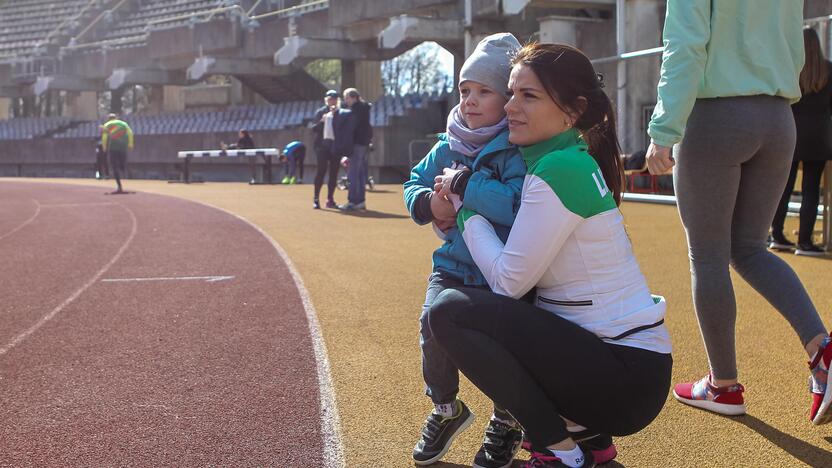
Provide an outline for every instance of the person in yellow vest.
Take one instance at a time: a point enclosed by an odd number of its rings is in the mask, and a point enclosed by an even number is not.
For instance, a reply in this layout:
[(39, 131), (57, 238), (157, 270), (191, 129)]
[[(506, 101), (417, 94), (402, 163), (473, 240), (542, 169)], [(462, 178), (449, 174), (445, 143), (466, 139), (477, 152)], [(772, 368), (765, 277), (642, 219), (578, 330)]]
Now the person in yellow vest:
[(121, 120), (114, 114), (109, 114), (106, 122), (102, 127), (102, 145), (108, 156), (110, 163), (110, 167), (117, 184), (117, 189), (113, 194), (119, 194), (126, 193), (123, 189), (121, 181), (121, 176), (126, 173), (126, 164), (128, 151), (133, 149), (134, 143), (134, 138), (132, 130), (127, 123)]

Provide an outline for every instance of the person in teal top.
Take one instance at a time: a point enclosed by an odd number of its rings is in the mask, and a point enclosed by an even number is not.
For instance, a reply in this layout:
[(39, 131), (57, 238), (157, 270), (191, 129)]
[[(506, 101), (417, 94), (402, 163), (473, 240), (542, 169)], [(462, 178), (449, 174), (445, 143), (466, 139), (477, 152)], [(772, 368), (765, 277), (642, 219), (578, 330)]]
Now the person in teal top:
[[(505, 107), (509, 126), (509, 141), (518, 145), (527, 167), (519, 209), (507, 239), (500, 238), (496, 224), (475, 207), (464, 206), (458, 211), (457, 225), (473, 259), (492, 290), (458, 286), (438, 294), (427, 315), (431, 332), (439, 345), (471, 382), (520, 423), (532, 454), (526, 468), (590, 467), (613, 460), (618, 452), (611, 437), (633, 434), (645, 428), (659, 413), (667, 397), (672, 369), (671, 343), (664, 321), (666, 303), (662, 297), (652, 295), (635, 257), (619, 208), (623, 174), (613, 108), (589, 59), (579, 50), (562, 44), (533, 44), (524, 46), (513, 60), (510, 83), (511, 97)], [(455, 193), (456, 170), (446, 169), (435, 181), (438, 194)], [(519, 299), (534, 290), (531, 303)]]
[[(826, 329), (800, 280), (786, 263), (766, 249), (769, 228), (788, 177), (796, 139), (795, 122), (789, 105), (801, 98), (799, 75), (805, 59), (802, 31), (803, 2), (798, 0), (668, 0), (658, 101), (648, 129), (652, 142), (646, 155), (650, 173), (661, 174), (672, 170), (679, 214), (686, 230), (691, 267), (693, 302), (711, 369), (700, 379), (675, 385), (674, 397), (682, 403), (727, 415), (745, 414), (744, 388), (738, 381), (735, 346), (736, 306), (729, 266), (772, 304), (795, 330), (810, 359), (810, 418), (815, 425), (832, 421), (832, 386), (828, 385), (832, 346)], [(671, 146), (678, 145), (675, 155), (671, 156)]]

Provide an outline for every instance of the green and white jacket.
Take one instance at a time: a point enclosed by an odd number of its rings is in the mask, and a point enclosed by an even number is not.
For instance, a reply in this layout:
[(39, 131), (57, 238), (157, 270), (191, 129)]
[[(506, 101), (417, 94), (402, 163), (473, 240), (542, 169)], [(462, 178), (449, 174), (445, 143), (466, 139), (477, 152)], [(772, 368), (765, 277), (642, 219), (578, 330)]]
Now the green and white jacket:
[(588, 147), (576, 130), (571, 129), (546, 141), (520, 149), (527, 166), (518, 214), (505, 244), (500, 240), (491, 224), (486, 218), (467, 208), (459, 210), (458, 224), (470, 253), (494, 292), (518, 298), (537, 286), (537, 306), (556, 314), (594, 333), (607, 342), (665, 353), (671, 353), (669, 334), (663, 323), (666, 307), (664, 298), (651, 295), (634, 255), (623, 224), (623, 218), (595, 160), (588, 152)]

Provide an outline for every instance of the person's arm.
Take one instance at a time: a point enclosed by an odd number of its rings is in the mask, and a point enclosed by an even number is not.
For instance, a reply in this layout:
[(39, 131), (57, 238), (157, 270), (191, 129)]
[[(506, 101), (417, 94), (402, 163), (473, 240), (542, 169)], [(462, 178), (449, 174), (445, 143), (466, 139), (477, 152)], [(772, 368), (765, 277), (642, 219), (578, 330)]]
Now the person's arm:
[(668, 0), (666, 19), (663, 36), (664, 48), (660, 78), (658, 86), (658, 99), (647, 131), (655, 145), (670, 147), (682, 140), (686, 123), (696, 100), (699, 87), (703, 80), (707, 58), (707, 45), (710, 39), (711, 0)]
[(535, 286), (552, 263), (567, 239), (582, 221), (605, 212), (617, 209), (613, 195), (606, 186), (597, 164), (586, 152), (566, 151), (561, 154), (547, 156), (532, 167), (525, 182), (520, 208), (505, 245), (500, 240), (491, 224), (486, 218), (467, 208), (461, 209), (457, 220), (468, 249), (493, 291), (516, 298), (521, 297)]
[(520, 207), (520, 196), (526, 173), (526, 166), (521, 156), (517, 154), (507, 158), (503, 174), (494, 174), (489, 168), (481, 168), (471, 174), (464, 183), (466, 187), (458, 189), (462, 197), (462, 206), (473, 210), (482, 215), (491, 222), (510, 227), (514, 221)]
[(505, 244), (498, 237), (492, 225), (486, 218), (467, 208), (460, 210), (458, 221), (466, 244), (474, 260), (494, 292), (516, 298), (520, 298), (536, 285), (556, 256), (568, 237), (583, 218), (567, 209), (547, 183), (540, 178), (532, 178), (524, 195), (516, 219)]
[(433, 220), (433, 215), (431, 209), (431, 198), (433, 195), (433, 189), (434, 177), (442, 172), (437, 166), (436, 161), (437, 155), (441, 152), (442, 141), (436, 143), (424, 158), (419, 163), (415, 165), (411, 171), (409, 180), (404, 183), (404, 198), (406, 206), (412, 218), (417, 224), (422, 225), (429, 223)]
[(134, 147), (134, 135), (131, 128), (128, 126), (126, 126), (126, 130), (128, 138), (128, 150), (132, 150)]
[(101, 141), (102, 147), (104, 151), (108, 151), (108, 142), (109, 134), (106, 128), (102, 129)]

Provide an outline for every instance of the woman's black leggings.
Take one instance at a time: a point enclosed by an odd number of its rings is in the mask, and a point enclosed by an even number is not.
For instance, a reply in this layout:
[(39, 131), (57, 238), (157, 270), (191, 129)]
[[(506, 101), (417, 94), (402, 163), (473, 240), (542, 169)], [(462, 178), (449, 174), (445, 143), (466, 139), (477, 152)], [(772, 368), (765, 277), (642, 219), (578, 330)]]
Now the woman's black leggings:
[(429, 325), (436, 340), (459, 369), (497, 405), (508, 410), (522, 426), (534, 447), (545, 447), (569, 438), (563, 416), (595, 432), (618, 436), (633, 434), (647, 426), (660, 412), (668, 396), (672, 365), (672, 355), (606, 343), (590, 332), (554, 314), (527, 303), (481, 289), (460, 288), (444, 290), (436, 299), (428, 314)]
[(323, 184), (324, 177), (329, 173), (327, 184), (327, 200), (333, 200), (334, 194), (340, 163), (339, 159), (331, 150), (328, 146), (320, 146), (315, 149), (317, 157), (317, 168), (314, 183), (314, 200), (319, 199), (319, 195)]
[[(798, 243), (803, 244), (810, 244), (817, 216), (817, 209), (820, 198), (820, 184), (826, 161), (802, 161), (803, 166), (802, 185), (802, 201), (800, 211), (799, 236)], [(799, 160), (792, 163), (791, 169), (784, 192), (772, 223), (772, 229), (775, 234), (782, 234), (788, 209), (788, 203), (795, 184)]]

